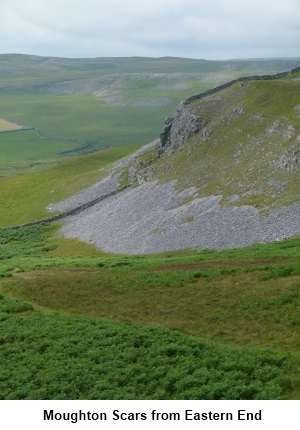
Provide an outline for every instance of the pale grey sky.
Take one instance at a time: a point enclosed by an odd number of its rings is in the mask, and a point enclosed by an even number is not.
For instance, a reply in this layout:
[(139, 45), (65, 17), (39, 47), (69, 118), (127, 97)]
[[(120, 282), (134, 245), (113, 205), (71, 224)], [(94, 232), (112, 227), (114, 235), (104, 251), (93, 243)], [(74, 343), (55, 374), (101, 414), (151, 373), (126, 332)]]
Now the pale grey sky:
[(19, 53), (50, 56), (73, 57), (95, 57), (146, 56), (153, 57), (170, 56), (216, 60), (238, 58), (300, 57), (300, 0), (118, 0), (0, 0), (0, 53)]

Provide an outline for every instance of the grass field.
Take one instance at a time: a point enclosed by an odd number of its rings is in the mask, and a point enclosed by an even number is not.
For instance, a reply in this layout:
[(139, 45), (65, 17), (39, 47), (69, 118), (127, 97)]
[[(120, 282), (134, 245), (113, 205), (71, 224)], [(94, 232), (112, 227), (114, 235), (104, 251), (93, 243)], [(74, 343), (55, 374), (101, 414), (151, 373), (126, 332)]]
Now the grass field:
[[(5, 375), (13, 381), (2, 395), (6, 398), (99, 398), (101, 389), (99, 383), (104, 384), (103, 398), (278, 398), (300, 399), (300, 351), (299, 288), (300, 274), (299, 257), (300, 243), (298, 238), (276, 243), (220, 252), (208, 251), (188, 251), (146, 256), (120, 256), (106, 255), (86, 244), (55, 238), (53, 234), (57, 227), (51, 224), (15, 230), (1, 229), (2, 242), (0, 250), (2, 280), (0, 286), (4, 313), (0, 354), (4, 357), (11, 353), (21, 354), (18, 372), (8, 366)], [(40, 362), (46, 352), (50, 366), (55, 367), (65, 376), (59, 386), (54, 382), (57, 378), (51, 370), (47, 390), (39, 385), (40, 376), (48, 371)], [(81, 370), (88, 380), (98, 375), (97, 384), (89, 382), (84, 385), (79, 373), (73, 386), (63, 370), (71, 358), (75, 373)], [(112, 339), (112, 332), (129, 342), (120, 347), (124, 353), (113, 349), (111, 342), (102, 344), (104, 339)], [(156, 350), (159, 371), (144, 377), (154, 365), (151, 358), (147, 361), (142, 354)], [(48, 336), (47, 331), (60, 334), (59, 345), (70, 345), (67, 359), (54, 344), (58, 335)], [(119, 358), (125, 362), (123, 384), (116, 376)], [(86, 357), (80, 353), (86, 342), (95, 345)], [(106, 366), (107, 355), (113, 354), (117, 358), (110, 366)], [(79, 327), (74, 341), (69, 327)], [(130, 376), (137, 371), (140, 377), (129, 384)], [(114, 380), (114, 388), (108, 389), (108, 381)], [(43, 330), (34, 330), (35, 324), (43, 325)], [(260, 369), (258, 373), (249, 375), (253, 368)], [(80, 336), (85, 337), (88, 329), (89, 335), (85, 342)], [(39, 351), (37, 356), (31, 354), (32, 349)]]
[[(18, 133), (0, 134), (0, 147), (1, 153), (0, 174), (5, 177), (31, 171), (33, 165), (35, 170), (47, 167), (71, 157), (77, 156), (109, 147), (120, 147), (130, 145), (137, 145), (141, 146), (156, 139), (160, 132), (165, 115), (174, 109), (177, 101), (174, 101), (166, 113), (166, 107), (134, 107), (106, 106), (104, 102), (92, 96), (66, 96), (48, 95), (38, 96), (29, 94), (15, 97), (10, 96), (1, 98), (0, 107), (0, 112), (29, 127), (34, 127), (37, 131), (31, 130)], [(9, 110), (9, 103), (13, 103), (11, 108), (13, 115)]]

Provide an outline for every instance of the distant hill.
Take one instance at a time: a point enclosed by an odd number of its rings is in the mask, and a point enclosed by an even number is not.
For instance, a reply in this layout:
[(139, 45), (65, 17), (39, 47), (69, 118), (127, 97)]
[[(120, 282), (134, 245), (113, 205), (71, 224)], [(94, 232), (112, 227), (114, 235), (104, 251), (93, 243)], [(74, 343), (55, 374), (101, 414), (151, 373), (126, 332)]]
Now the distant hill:
[(168, 118), (160, 140), (114, 166), (105, 179), (86, 191), (60, 204), (51, 206), (50, 210), (67, 210), (127, 184), (129, 188), (75, 215), (65, 218), (66, 224), (60, 231), (68, 237), (76, 237), (96, 244), (106, 251), (117, 253), (146, 253), (187, 248), (230, 248), (300, 235), (300, 73), (297, 69), (291, 74), (273, 79), (242, 79), (215, 90), (189, 99), (178, 106), (173, 117)]
[[(211, 83), (215, 82), (228, 81), (233, 75), (274, 73), (290, 70), (300, 65), (300, 58), (290, 59), (261, 59), (214, 61), (169, 57), (156, 58), (138, 57), (124, 57), (116, 58), (112, 57), (94, 58), (71, 58), (47, 57), (18, 54), (0, 54), (0, 91), (5, 93), (17, 90), (40, 91), (61, 94), (86, 94), (106, 88), (115, 81), (126, 83), (129, 77), (140, 80), (144, 77), (148, 78), (152, 77), (163, 78), (174, 81), (185, 79), (204, 79), (208, 80), (212, 78)], [(206, 74), (213, 74), (215, 78)]]

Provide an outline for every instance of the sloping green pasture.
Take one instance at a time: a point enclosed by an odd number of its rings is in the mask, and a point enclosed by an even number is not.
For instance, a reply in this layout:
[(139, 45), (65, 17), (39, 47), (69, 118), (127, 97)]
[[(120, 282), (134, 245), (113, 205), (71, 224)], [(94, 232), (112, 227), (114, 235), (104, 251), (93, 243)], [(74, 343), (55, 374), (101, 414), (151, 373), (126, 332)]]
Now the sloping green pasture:
[[(3, 398), (161, 398), (165, 399), (280, 398), (299, 398), (300, 394), (300, 331), (299, 308), (300, 292), (299, 239), (220, 252), (208, 251), (188, 251), (149, 256), (121, 256), (105, 255), (92, 247), (89, 258), (86, 251), (88, 245), (53, 238), (56, 225), (41, 225), (17, 230), (1, 229), (1, 261), (2, 327), (1, 362), (4, 367), (4, 385), (0, 388)], [(7, 358), (11, 354), (18, 358), (12, 368)], [(42, 382), (48, 371), (47, 388)], [(117, 372), (122, 361), (122, 376)], [(74, 370), (70, 373), (65, 372), (69, 365)]]

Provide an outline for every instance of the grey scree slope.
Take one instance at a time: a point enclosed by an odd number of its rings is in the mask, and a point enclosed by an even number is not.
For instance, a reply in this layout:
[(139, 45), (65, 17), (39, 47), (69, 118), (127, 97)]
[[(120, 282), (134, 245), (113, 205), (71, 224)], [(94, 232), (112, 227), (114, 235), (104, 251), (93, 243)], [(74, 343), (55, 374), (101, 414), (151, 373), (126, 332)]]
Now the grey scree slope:
[[(220, 207), (222, 196), (211, 196), (200, 199), (196, 198), (184, 205), (184, 200), (193, 195), (196, 190), (191, 188), (179, 193), (175, 188), (176, 182), (161, 185), (157, 182), (148, 182), (108, 198), (78, 214), (64, 218), (65, 224), (59, 232), (64, 236), (70, 238), (76, 238), (96, 245), (104, 251), (123, 254), (138, 254), (151, 253), (188, 248), (201, 249), (209, 248), (214, 249), (220, 249), (245, 246), (256, 243), (279, 240), (300, 234), (300, 202), (271, 211), (268, 216), (260, 216), (258, 211), (253, 207), (249, 206), (229, 207)], [(77, 202), (81, 202), (84, 196), (82, 192)], [(75, 204), (76, 195), (71, 203)]]

